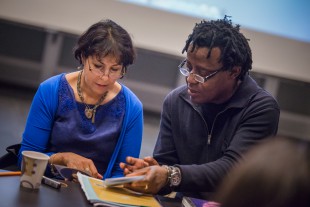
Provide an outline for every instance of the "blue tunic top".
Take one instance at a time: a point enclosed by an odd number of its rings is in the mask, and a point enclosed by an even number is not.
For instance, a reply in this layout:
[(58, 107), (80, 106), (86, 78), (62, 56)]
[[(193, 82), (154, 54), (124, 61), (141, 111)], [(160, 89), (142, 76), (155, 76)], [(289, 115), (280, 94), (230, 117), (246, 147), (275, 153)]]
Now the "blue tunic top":
[[(63, 74), (52, 77), (41, 84), (33, 100), (27, 121), (23, 137), (22, 145), (19, 156), (19, 165), (21, 161), (21, 152), (24, 150), (30, 150), (43, 152), (49, 155), (58, 152), (73, 152), (82, 156), (92, 159), (99, 173), (104, 174), (104, 178), (122, 176), (122, 171), (119, 167), (119, 163), (125, 161), (126, 156), (130, 156), (139, 157), (142, 135), (143, 115), (141, 102), (128, 88), (123, 85), (121, 91), (114, 99), (103, 105), (98, 106), (95, 117), (95, 123), (91, 123), (91, 119), (87, 119), (84, 113), (85, 105), (75, 100), (74, 93)], [(90, 105), (91, 109), (94, 106)]]

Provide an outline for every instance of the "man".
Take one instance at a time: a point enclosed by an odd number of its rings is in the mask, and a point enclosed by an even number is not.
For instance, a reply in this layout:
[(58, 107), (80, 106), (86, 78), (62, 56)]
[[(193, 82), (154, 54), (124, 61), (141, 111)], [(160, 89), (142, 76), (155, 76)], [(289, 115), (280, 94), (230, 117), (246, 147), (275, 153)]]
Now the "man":
[(223, 20), (209, 21), (203, 21), (195, 25), (193, 32), (189, 36), (182, 52), (187, 51), (187, 57), (179, 66), (179, 70), (186, 78), (186, 84), (172, 91), (165, 99), (161, 116), (160, 130), (152, 158), (139, 159), (127, 157), (127, 164), (121, 162), (120, 167), (130, 176), (145, 174), (145, 179), (126, 186), (138, 191), (152, 193), (167, 193), (171, 191), (182, 192), (184, 195), (207, 199), (210, 192), (214, 192), (224, 177), (234, 165), (250, 147), (260, 142), (263, 138), (275, 135), (277, 131), (280, 111), (277, 103), (271, 95), (259, 86), (249, 75), (249, 71), (252, 67), (252, 54), (247, 40), (239, 30), (239, 25), (235, 26), (226, 16)]

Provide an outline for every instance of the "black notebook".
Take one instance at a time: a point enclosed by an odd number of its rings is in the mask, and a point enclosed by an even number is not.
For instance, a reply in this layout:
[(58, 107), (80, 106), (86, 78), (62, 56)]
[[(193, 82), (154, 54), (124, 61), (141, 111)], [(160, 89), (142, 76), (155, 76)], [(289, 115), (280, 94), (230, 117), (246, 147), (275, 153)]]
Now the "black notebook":
[(214, 202), (201, 199), (190, 197), (188, 197), (184, 196), (182, 200), (182, 206), (187, 207), (220, 207), (220, 205), (218, 203)]

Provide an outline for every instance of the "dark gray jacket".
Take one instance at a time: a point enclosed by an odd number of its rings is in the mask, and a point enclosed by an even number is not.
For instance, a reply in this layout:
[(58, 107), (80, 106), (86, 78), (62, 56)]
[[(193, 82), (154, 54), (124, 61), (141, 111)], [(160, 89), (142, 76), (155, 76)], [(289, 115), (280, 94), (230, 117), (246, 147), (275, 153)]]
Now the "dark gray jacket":
[[(190, 101), (186, 86), (182, 86), (172, 91), (165, 99), (161, 116), (160, 131), (153, 155), (156, 160), (161, 164), (172, 165), (176, 165), (180, 167), (182, 175), (182, 180), (180, 186), (174, 190), (184, 192), (210, 192), (214, 191), (229, 170), (242, 156), (244, 152), (264, 138), (276, 134), (278, 126), (280, 112), (279, 107), (275, 99), (267, 92), (256, 84), (256, 83), (250, 76), (246, 76), (244, 80), (241, 84), (224, 109), (216, 117), (212, 126), (208, 126), (202, 115), (201, 108)], [(208, 134), (208, 127), (211, 127), (211, 134)]]

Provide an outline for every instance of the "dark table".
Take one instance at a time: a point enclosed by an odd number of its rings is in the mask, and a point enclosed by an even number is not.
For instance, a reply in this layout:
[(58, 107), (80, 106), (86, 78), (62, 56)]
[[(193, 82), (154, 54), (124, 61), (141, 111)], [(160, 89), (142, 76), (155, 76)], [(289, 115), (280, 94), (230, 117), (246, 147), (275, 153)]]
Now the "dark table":
[(87, 200), (81, 188), (79, 183), (67, 182), (68, 187), (63, 187), (58, 190), (42, 184), (39, 190), (33, 191), (23, 188), (19, 187), (20, 181), (20, 176), (0, 176), (0, 206), (3, 207), (42, 207), (69, 207), (74, 206), (88, 207), (92, 206)]
[[(63, 187), (58, 190), (42, 184), (39, 190), (33, 191), (26, 189), (20, 187), (20, 176), (0, 176), (0, 207), (88, 207), (92, 206), (87, 200), (85, 194), (81, 188), (79, 183), (67, 182), (68, 187)], [(159, 196), (155, 196), (160, 200), (161, 205), (169, 207), (176, 207), (181, 206), (181, 202), (178, 200), (171, 199)]]

